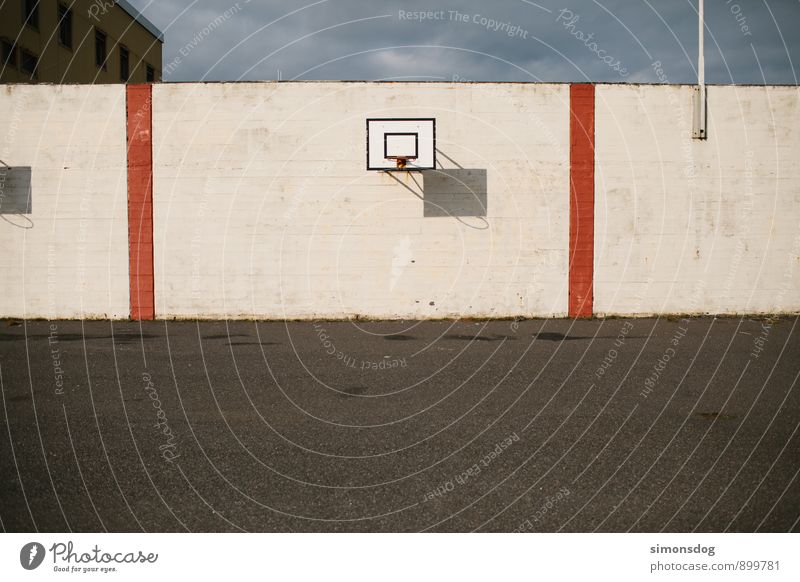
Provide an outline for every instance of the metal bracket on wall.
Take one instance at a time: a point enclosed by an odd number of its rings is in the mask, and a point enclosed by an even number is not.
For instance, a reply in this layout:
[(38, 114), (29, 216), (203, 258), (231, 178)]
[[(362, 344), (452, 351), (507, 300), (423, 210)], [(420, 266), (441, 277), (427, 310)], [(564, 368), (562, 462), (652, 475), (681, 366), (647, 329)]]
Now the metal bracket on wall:
[(693, 132), (692, 137), (695, 139), (707, 139), (707, 94), (705, 90), (705, 86), (695, 86), (693, 94)]

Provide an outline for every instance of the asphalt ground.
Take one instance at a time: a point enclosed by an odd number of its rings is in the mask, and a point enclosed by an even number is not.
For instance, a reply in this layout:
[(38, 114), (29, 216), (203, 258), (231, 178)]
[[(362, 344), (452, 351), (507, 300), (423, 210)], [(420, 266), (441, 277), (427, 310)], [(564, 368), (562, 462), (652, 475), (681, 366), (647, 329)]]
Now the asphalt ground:
[(160, 322), (56, 321), (0, 322), (0, 371), (3, 411), (0, 419), (0, 524), (5, 532), (272, 531), (601, 531), (740, 532), (800, 530), (800, 392), (800, 340), (796, 319), (650, 319), (394, 322)]

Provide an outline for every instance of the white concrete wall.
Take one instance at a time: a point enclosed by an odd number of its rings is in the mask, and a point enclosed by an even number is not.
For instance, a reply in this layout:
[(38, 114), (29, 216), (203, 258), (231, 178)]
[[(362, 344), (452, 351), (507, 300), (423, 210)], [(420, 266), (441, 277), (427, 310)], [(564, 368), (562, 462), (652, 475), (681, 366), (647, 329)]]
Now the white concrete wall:
[[(362, 316), (388, 318), (508, 316), (564, 316), (567, 311), (567, 261), (569, 201), (569, 87), (563, 84), (307, 83), (164, 84), (154, 86), (154, 206), (156, 317), (224, 317), (297, 318)], [(366, 117), (436, 117), (439, 158), (445, 168), (474, 168), (488, 171), (488, 215), (484, 218), (424, 217), (419, 174), (397, 176), (401, 182), (385, 174), (366, 171), (365, 124)]]
[(129, 317), (125, 102), (124, 85), (95, 86), (5, 85), (0, 88), (0, 160), (10, 166), (32, 166), (32, 214), (0, 214), (0, 317), (59, 318)]
[(708, 87), (708, 141), (691, 140), (692, 88), (687, 86), (599, 85), (596, 92), (596, 183), (595, 314), (703, 313), (767, 313), (800, 311), (800, 89), (793, 87)]
[[(155, 287), (157, 317), (437, 317), (564, 316), (567, 310), (569, 88), (566, 84), (312, 83), (167, 84), (154, 86)], [(691, 88), (683, 86), (598, 85), (596, 96), (595, 312), (600, 314), (707, 313), (800, 312), (800, 89), (792, 87), (709, 87), (709, 140), (691, 140)], [(8, 165), (33, 167), (32, 214), (0, 216), (0, 317), (129, 317), (124, 86), (8, 85), (0, 88), (0, 160)], [(439, 158), (445, 168), (482, 169), (489, 175), (487, 217), (426, 216), (421, 198), (425, 175), (388, 175), (365, 171), (365, 121), (366, 117), (436, 117)]]

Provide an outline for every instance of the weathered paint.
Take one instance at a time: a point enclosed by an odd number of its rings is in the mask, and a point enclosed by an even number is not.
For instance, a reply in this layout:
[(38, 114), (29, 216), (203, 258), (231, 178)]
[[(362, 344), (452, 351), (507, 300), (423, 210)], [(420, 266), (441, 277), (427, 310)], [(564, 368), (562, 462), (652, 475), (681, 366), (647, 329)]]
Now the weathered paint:
[[(256, 83), (166, 84), (154, 86), (155, 272), (157, 317), (216, 317), (299, 318), (360, 316), (382, 318), (565, 316), (567, 312), (567, 262), (569, 206), (569, 85), (537, 84), (329, 83)], [(430, 215), (423, 203), (425, 173), (389, 175), (365, 171), (365, 119), (372, 117), (436, 117), (438, 160), (444, 167), (486, 170), (488, 193), (486, 217)], [(457, 199), (438, 198), (436, 203), (451, 212)]]
[(595, 313), (602, 314), (720, 313), (725, 314), (800, 312), (800, 91), (797, 87), (715, 86), (708, 87), (708, 140), (692, 140), (692, 87), (659, 85), (598, 85), (596, 97), (596, 176)]
[(570, 217), (569, 280), (569, 317), (591, 317), (593, 309), (594, 216), (594, 183), (595, 95), (594, 86), (590, 84), (575, 84), (570, 87)]
[[(153, 86), (152, 119), (133, 124), (134, 129), (152, 126), (152, 173), (150, 177), (146, 136), (133, 131), (130, 150), (126, 137), (126, 92), (123, 86), (4, 86), (0, 92), (0, 108), (4, 113), (0, 159), (9, 165), (32, 167), (33, 201), (30, 215), (3, 215), (0, 224), (0, 314), (6, 317), (180, 317), (331, 318), (357, 316), (381, 318), (508, 317), (674, 313), (779, 313), (800, 311), (800, 92), (797, 87), (709, 87), (709, 140), (691, 140), (691, 86), (596, 84), (594, 98), (595, 141), (591, 149), (586, 119), (575, 127), (582, 88), (545, 84), (327, 83), (273, 83), (166, 84)], [(485, 176), (485, 217), (464, 211), (463, 191), (449, 199), (437, 179), (437, 207), (425, 206), (424, 173), (391, 175), (365, 171), (364, 119), (390, 116), (437, 117), (438, 156), (445, 169), (476, 181)], [(583, 211), (590, 189), (584, 181), (594, 167), (594, 224)], [(132, 87), (133, 116), (142, 108), (142, 89)], [(576, 258), (593, 257), (593, 270)], [(590, 277), (574, 277), (579, 266)]]
[(0, 159), (5, 165), (32, 167), (32, 213), (0, 216), (0, 317), (57, 318), (127, 318), (129, 312), (126, 183), (125, 90), (122, 85), (0, 85)]
[(151, 85), (127, 85), (128, 203), (130, 300), (131, 320), (153, 320), (155, 313), (154, 303), (153, 266), (153, 239), (152, 156)]

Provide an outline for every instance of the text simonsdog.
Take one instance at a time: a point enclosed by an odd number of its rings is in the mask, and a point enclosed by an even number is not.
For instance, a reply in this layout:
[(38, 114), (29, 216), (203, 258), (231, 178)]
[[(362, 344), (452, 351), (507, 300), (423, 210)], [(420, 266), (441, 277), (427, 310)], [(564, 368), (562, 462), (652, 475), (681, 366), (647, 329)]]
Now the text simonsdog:
[(695, 546), (662, 546), (658, 544), (650, 548), (650, 553), (660, 553), (658, 554), (667, 553), (677, 554), (694, 553), (701, 553), (706, 554), (710, 557), (715, 556), (715, 547), (708, 547), (699, 545)]

